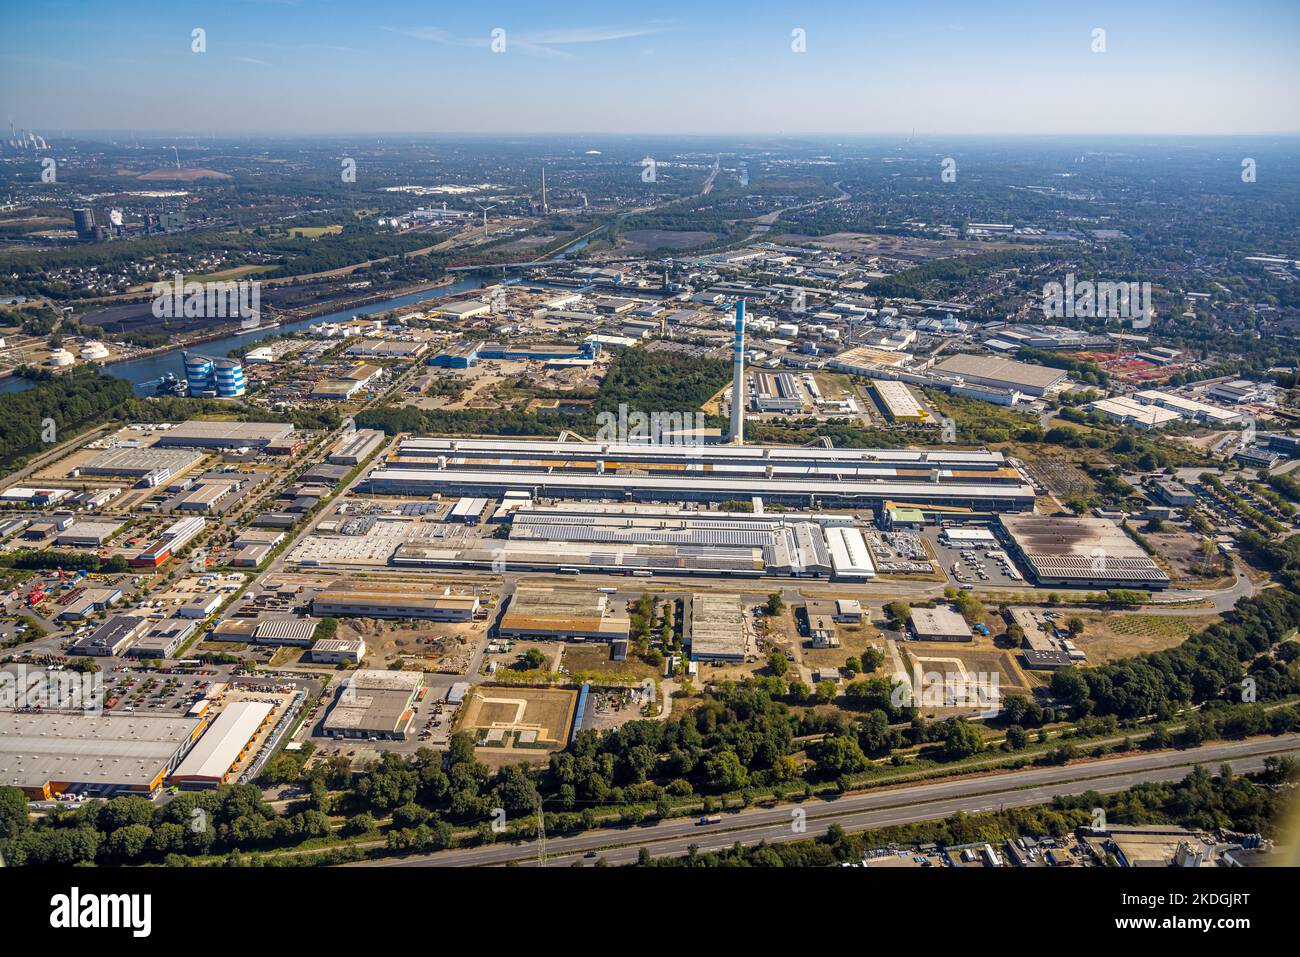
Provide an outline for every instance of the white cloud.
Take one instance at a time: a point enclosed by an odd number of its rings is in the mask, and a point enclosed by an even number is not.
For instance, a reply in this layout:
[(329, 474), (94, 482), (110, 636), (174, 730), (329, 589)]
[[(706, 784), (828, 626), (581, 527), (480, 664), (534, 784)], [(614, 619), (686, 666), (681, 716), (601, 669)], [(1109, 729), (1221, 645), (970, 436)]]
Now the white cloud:
[[(574, 55), (561, 47), (607, 42), (648, 36), (662, 32), (662, 27), (634, 27), (630, 28), (573, 28), (514, 34), (506, 31), (507, 50), (545, 58), (570, 58)], [(478, 48), (487, 47), (491, 41), (490, 36), (474, 37), (457, 37), (440, 27), (383, 27), (387, 31), (412, 38), (445, 45)]]

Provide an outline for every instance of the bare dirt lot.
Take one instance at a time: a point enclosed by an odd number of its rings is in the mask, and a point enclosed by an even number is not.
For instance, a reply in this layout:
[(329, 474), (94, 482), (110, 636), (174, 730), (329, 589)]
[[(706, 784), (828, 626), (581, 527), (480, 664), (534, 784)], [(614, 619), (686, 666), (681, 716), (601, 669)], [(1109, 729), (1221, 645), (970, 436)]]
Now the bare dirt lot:
[(480, 685), (475, 687), (467, 697), (458, 719), (458, 730), (480, 732), (480, 740), (485, 747), (556, 750), (567, 744), (576, 706), (577, 692), (565, 689)]
[[(920, 642), (910, 641), (899, 644), (899, 651), (910, 674), (917, 668), (924, 674), (930, 673), (967, 675), (969, 680), (977, 680), (981, 676), (988, 676), (988, 682), (995, 680), (997, 691), (1003, 699), (1010, 694), (1032, 697), (1033, 689), (1042, 682), (1020, 668), (1015, 650), (995, 647), (991, 639), (977, 639), (972, 642)], [(940, 717), (946, 716), (950, 710), (945, 708), (930, 709), (922, 708), (926, 716), (932, 710)]]
[(339, 620), (338, 638), (362, 638), (366, 643), (366, 662), (372, 667), (386, 667), (396, 660), (403, 660), (403, 668), (464, 675), (477, 645), (485, 639), (487, 622), (454, 623), (413, 620), (358, 619)]
[(1139, 526), (1138, 530), (1156, 550), (1157, 556), (1163, 563), (1174, 584), (1191, 583), (1203, 588), (1208, 581), (1220, 578), (1218, 554), (1217, 549), (1212, 549), (1208, 558), (1201, 550), (1201, 537), (1166, 524), (1162, 532), (1149, 532)]

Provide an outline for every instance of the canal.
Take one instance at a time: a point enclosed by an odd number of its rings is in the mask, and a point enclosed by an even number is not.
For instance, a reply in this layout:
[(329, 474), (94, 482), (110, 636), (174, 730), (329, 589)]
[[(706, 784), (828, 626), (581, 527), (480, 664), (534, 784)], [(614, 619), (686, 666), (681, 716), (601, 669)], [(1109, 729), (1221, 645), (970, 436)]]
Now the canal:
[[(234, 335), (193, 346), (192, 350), (206, 355), (225, 357), (260, 340), (301, 330), (313, 324), (344, 321), (358, 315), (376, 315), (398, 308), (481, 288), (484, 283), (477, 278), (466, 278), (445, 286), (405, 295), (337, 312), (275, 326), (242, 335)], [(164, 374), (169, 372), (182, 379), (185, 375), (181, 347), (169, 351), (103, 366), (105, 373), (132, 381), (137, 395), (153, 395), (155, 387)], [(31, 386), (31, 381), (14, 375), (0, 381), (0, 393), (23, 391)]]

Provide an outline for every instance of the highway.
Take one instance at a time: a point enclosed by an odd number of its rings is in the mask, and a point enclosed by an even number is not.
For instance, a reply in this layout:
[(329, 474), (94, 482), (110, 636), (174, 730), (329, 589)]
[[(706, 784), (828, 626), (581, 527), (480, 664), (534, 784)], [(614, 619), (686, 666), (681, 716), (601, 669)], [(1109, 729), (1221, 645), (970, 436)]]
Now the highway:
[[(854, 831), (944, 818), (957, 812), (976, 813), (1005, 807), (1044, 804), (1059, 795), (1079, 794), (1092, 790), (1108, 794), (1148, 782), (1180, 780), (1198, 763), (1215, 769), (1226, 760), (1239, 772), (1258, 770), (1269, 755), (1300, 755), (1300, 734), (1209, 744), (1195, 749), (1135, 754), (1074, 764), (958, 777), (940, 781), (869, 790), (830, 800), (814, 800), (726, 813), (718, 824), (699, 825), (693, 817), (618, 829), (600, 829), (547, 839), (547, 866), (568, 866), (595, 850), (608, 863), (634, 862), (643, 846), (655, 857), (685, 855), (693, 844), (701, 851), (768, 842), (808, 839), (825, 833), (832, 823)], [(537, 867), (537, 844), (531, 842), (503, 843), (374, 861), (351, 866), (492, 866), (516, 862)], [(796, 811), (804, 811), (805, 831), (795, 831)]]

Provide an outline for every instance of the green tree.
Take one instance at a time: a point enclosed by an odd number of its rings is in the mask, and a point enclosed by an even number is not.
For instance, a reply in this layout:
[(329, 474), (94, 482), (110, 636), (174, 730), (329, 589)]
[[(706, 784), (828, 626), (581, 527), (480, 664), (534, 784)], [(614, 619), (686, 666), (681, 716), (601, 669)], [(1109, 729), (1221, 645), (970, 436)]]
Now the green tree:
[(26, 796), (19, 788), (8, 786), (0, 787), (0, 840), (7, 840), (15, 837), (26, 830), (29, 825), (29, 811)]
[(978, 728), (963, 719), (949, 719), (944, 739), (944, 755), (951, 759), (958, 759), (975, 754), (983, 749), (983, 740)]

